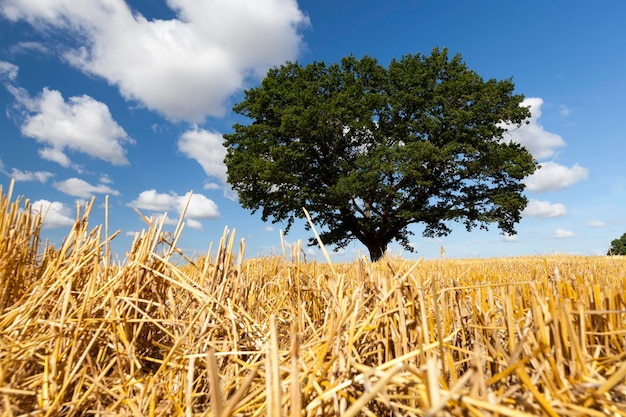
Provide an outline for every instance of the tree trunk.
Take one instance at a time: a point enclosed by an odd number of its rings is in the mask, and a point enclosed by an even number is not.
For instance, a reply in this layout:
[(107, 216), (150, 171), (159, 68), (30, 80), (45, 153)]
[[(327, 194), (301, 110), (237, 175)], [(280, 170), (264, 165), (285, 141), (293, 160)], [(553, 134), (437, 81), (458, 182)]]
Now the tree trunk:
[(374, 243), (364, 243), (365, 245), (368, 249), (370, 254), (370, 258), (371, 262), (375, 262), (377, 261), (385, 255), (387, 245), (385, 244), (381, 244), (380, 242), (376, 242)]

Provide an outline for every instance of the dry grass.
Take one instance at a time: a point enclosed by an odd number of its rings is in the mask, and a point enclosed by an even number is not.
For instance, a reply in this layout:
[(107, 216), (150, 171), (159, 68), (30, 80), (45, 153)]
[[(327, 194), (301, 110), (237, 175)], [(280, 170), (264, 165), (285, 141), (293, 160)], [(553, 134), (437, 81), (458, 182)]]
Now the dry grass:
[(625, 297), (626, 259), (614, 257), (537, 257), (509, 259), (414, 261), (392, 258), (373, 264), (360, 260), (347, 264), (305, 262), (298, 247), (286, 248), (283, 256), (244, 260), (244, 248), (227, 229), (218, 246), (203, 258), (174, 263), (180, 227), (171, 236), (163, 232), (163, 222), (148, 220), (147, 229), (136, 238), (123, 264), (113, 265), (107, 248), (111, 239), (105, 226), (90, 227), (87, 220), (93, 203), (78, 209), (76, 224), (58, 249), (39, 242), (41, 219), (22, 198), (11, 202), (11, 190), (0, 198), (0, 405), (1, 416), (159, 416), (510, 416), (626, 416), (626, 312)]

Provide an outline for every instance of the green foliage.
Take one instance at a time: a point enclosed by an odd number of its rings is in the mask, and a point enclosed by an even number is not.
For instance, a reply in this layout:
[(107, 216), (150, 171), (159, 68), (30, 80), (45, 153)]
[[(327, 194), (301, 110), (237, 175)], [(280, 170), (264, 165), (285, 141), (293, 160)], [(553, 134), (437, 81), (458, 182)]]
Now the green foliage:
[(461, 221), (468, 230), (494, 223), (505, 233), (512, 233), (528, 200), (522, 194), (524, 186), (521, 180), (536, 169), (536, 162), (524, 147), (506, 140), (503, 122), (520, 126), (529, 116), (529, 108), (519, 106), (524, 96), (513, 94), (514, 85), (511, 80), (485, 80), (466, 66), (460, 55), (450, 58), (446, 50), (434, 49), (431, 55), (408, 55), (392, 61), (386, 69), (368, 55), (359, 60), (352, 56), (344, 57), (339, 65), (316, 62), (306, 66), (291, 62), (270, 70), (260, 86), (246, 91), (244, 100), (234, 107), (234, 111), (251, 119), (250, 125), (235, 124), (233, 134), (226, 134), (228, 181), (238, 193), (241, 205), (254, 211), (261, 210), (263, 220), (286, 221), (290, 227), (295, 218), (303, 218), (303, 206), (309, 211), (315, 224), (323, 228), (322, 241), (344, 248), (352, 239), (359, 239), (369, 250), (372, 261), (382, 256), (391, 240), (395, 240), (411, 251), (408, 226), (418, 222), (425, 226), (424, 235), (430, 237), (448, 235), (451, 221)]
[(618, 239), (614, 239), (611, 243), (609, 250), (608, 249), (607, 255), (626, 255), (626, 233), (625, 233)]

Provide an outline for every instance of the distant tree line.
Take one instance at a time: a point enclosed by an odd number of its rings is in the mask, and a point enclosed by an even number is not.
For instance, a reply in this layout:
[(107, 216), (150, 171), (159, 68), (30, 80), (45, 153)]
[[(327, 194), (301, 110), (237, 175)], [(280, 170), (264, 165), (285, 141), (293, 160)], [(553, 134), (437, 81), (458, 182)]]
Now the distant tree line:
[(609, 250), (608, 249), (607, 255), (626, 255), (626, 233), (625, 233), (618, 239), (614, 239), (611, 243)]

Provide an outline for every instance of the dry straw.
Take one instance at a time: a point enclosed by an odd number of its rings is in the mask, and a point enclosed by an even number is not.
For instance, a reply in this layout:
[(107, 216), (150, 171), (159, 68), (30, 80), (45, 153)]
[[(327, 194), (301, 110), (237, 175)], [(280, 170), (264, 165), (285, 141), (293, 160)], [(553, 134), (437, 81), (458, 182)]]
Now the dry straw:
[(626, 291), (626, 262), (623, 258), (558, 256), (521, 258), (415, 261), (391, 257), (373, 264), (359, 258), (351, 263), (307, 262), (300, 245), (284, 246), (282, 256), (245, 259), (243, 241), (235, 254), (235, 234), (227, 229), (217, 247), (198, 259), (187, 259), (176, 246), (184, 227), (182, 219), (171, 235), (164, 228), (164, 219), (144, 219), (148, 225), (136, 238), (121, 264), (111, 260), (109, 226), (90, 226), (88, 221), (94, 202), (77, 208), (77, 221), (58, 248), (39, 240), (42, 218), (24, 198), (12, 200), (13, 185), (0, 195), (0, 408), (2, 416), (508, 416), (617, 416), (626, 414)]

